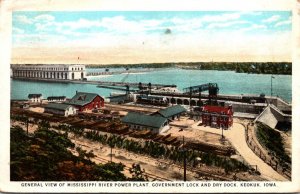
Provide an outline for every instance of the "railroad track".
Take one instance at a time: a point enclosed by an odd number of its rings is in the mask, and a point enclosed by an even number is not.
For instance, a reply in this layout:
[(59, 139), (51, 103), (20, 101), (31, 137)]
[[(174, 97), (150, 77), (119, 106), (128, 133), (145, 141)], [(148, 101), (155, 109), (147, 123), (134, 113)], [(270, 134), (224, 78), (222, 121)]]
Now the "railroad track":
[[(152, 178), (153, 180), (166, 181), (172, 181), (172, 180), (156, 175), (153, 174), (148, 172), (144, 172), (144, 173), (148, 178)], [(102, 161), (105, 163), (110, 162), (109, 160), (102, 158), (98, 156), (94, 157), (97, 159), (95, 160)], [(125, 165), (125, 170), (128, 170), (128, 172), (131, 167)]]
[[(202, 170), (187, 166), (187, 170), (191, 172), (198, 173), (196, 174), (201, 175), (207, 177), (213, 178), (217, 180), (228, 181), (233, 181), (233, 179), (218, 175), (210, 173), (212, 172), (207, 172)], [(162, 165), (170, 167), (171, 166), (175, 167), (182, 170), (183, 166), (173, 163), (171, 164), (164, 161), (159, 160), (156, 162), (158, 165)], [(172, 180), (168, 179), (149, 173), (144, 173), (150, 176), (147, 176), (152, 178), (153, 177), (157, 179), (155, 180), (170, 181)], [(101, 159), (107, 162), (111, 162), (109, 160), (102, 158), (98, 156), (96, 156), (96, 157)], [(87, 147), (91, 149), (92, 149), (91, 147), (84, 144), (81, 144), (79, 143), (80, 146)], [(125, 169), (129, 170), (130, 167), (126, 166)], [(126, 150), (126, 152), (130, 152), (128, 151)], [(135, 154), (137, 153), (133, 153), (131, 154)], [(72, 137), (71, 139), (73, 139)]]
[[(152, 179), (154, 182), (155, 180), (162, 181), (172, 181), (171, 179), (167, 179), (167, 178), (156, 175), (153, 174), (148, 172), (144, 172), (144, 173), (147, 177)], [(96, 155), (93, 159), (94, 160), (98, 161), (100, 163), (104, 164), (109, 162), (111, 161)], [(125, 165), (124, 169), (129, 171), (131, 167), (124, 164)], [(77, 152), (74, 150), (72, 150), (72, 153), (74, 154)], [(81, 145), (86, 146), (83, 144), (78, 144)]]

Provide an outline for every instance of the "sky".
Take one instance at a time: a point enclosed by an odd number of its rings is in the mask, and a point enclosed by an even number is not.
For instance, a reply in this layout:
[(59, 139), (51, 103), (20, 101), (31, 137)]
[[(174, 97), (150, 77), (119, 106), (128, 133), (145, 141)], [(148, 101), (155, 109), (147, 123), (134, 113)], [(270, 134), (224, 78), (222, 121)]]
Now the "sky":
[(147, 63), (164, 62), (187, 62), (210, 61), (272, 61), (291, 61), (291, 40), (292, 20), (290, 11), (252, 11), (247, 12), (227, 11), (129, 11), (122, 12), (117, 11), (61, 12), (39, 12), (17, 11), (12, 14), (12, 63), (68, 63), (101, 64)]

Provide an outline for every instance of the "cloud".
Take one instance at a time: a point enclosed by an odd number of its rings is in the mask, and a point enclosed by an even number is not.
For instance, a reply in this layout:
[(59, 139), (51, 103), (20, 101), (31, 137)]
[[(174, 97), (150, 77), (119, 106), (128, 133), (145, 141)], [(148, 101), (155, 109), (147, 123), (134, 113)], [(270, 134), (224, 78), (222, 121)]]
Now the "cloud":
[(96, 21), (87, 20), (87, 19), (80, 18), (80, 19), (76, 21), (55, 23), (55, 26), (59, 28), (60, 29), (65, 28), (69, 28), (74, 30), (84, 28), (98, 27), (102, 26), (101, 22), (96, 20)]
[(35, 21), (41, 21), (45, 22), (54, 21), (55, 19), (55, 17), (51, 15), (47, 14), (41, 14), (43, 15), (39, 15), (34, 18)]
[(204, 22), (224, 22), (226, 21), (239, 19), (241, 14), (239, 13), (229, 13), (231, 14), (227, 13), (229, 14), (213, 15), (208, 15), (203, 17), (202, 20)]
[(30, 18), (25, 15), (20, 15), (16, 16), (16, 21), (17, 21), (24, 24), (32, 24), (36, 22), (50, 22), (55, 20), (55, 17), (51, 15), (47, 14), (41, 14), (43, 15), (39, 15), (33, 18)]
[(252, 31), (250, 30), (261, 29), (267, 29), (267, 26), (260, 24), (253, 24), (249, 27), (243, 28), (240, 29), (241, 32)]
[(19, 34), (23, 34), (25, 31), (22, 29), (15, 27), (12, 28), (13, 33)]
[(17, 34), (13, 35), (13, 46), (16, 47), (59, 47), (63, 46), (64, 42), (68, 41), (67, 40), (65, 36), (56, 35), (48, 34)]
[(274, 26), (277, 27), (291, 24), (291, 20), (287, 20), (285, 21), (281, 21), (275, 24)]
[(227, 22), (223, 23), (225, 22), (219, 23), (212, 23), (207, 26), (208, 29), (219, 28), (223, 28), (233, 26), (233, 25), (244, 24), (251, 23), (247, 21), (230, 21), (232, 22)]
[(270, 23), (278, 21), (280, 18), (280, 16), (278, 15), (274, 15), (270, 17), (261, 21), (264, 23)]
[[(31, 36), (14, 36), (13, 46), (16, 47), (27, 44), (35, 46), (48, 46), (72, 48), (87, 47), (97, 49), (103, 49), (107, 48), (111, 49), (128, 48), (129, 50), (123, 49), (126, 54), (130, 50), (131, 52), (148, 51), (162, 51), (166, 55), (177, 49), (183, 53), (193, 50), (218, 51), (219, 53), (226, 52), (225, 50), (243, 51), (253, 53), (251, 44), (256, 45), (264, 40), (259, 39), (255, 40), (254, 36), (259, 36), (262, 34), (266, 34), (267, 24), (255, 24), (241, 17), (244, 13), (226, 13), (215, 15), (209, 14), (187, 18), (177, 16), (168, 18), (135, 20), (129, 19), (123, 16), (119, 16), (87, 19), (83, 17), (74, 21), (63, 21), (55, 20), (55, 17), (45, 14), (37, 16), (30, 20), (34, 22), (35, 31), (28, 31), (24, 28), (25, 32)], [(237, 27), (241, 30), (229, 30), (225, 33), (217, 30), (208, 30), (208, 29), (232, 27), (233, 26)], [(248, 33), (244, 33), (255, 29), (255, 35)], [(28, 21), (26, 16), (21, 19)], [(264, 41), (268, 46), (270, 42)], [(162, 35), (166, 33), (170, 36)], [(270, 31), (272, 35), (275, 32)], [(18, 29), (13, 32), (17, 33)], [(234, 42), (234, 46), (230, 43)], [(239, 39), (234, 39), (239, 36)]]
[(31, 18), (30, 20), (27, 16), (23, 15), (19, 15), (17, 16), (16, 17), (16, 21), (17, 21), (24, 24), (32, 24), (33, 22)]

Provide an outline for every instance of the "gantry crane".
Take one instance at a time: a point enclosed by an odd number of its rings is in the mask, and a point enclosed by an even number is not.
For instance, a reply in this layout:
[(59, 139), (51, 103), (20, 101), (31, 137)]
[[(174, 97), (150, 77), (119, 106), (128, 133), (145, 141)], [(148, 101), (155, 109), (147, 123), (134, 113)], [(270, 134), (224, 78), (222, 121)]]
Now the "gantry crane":
[(218, 84), (216, 83), (207, 83), (205, 84), (184, 88), (184, 94), (189, 94), (190, 98), (190, 102), (191, 102), (192, 94), (199, 94), (199, 101), (201, 101), (201, 93), (205, 91), (208, 91), (208, 95), (209, 103), (212, 104), (212, 101), (215, 100), (216, 100), (219, 90)]

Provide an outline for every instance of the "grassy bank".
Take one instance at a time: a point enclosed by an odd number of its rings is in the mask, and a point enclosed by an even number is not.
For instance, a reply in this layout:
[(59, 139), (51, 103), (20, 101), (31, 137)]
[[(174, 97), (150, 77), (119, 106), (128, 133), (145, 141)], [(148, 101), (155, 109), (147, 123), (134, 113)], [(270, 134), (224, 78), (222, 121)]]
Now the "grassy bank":
[(286, 162), (287, 163), (291, 163), (291, 159), (286, 153), (284, 149), (283, 139), (282, 138), (279, 132), (276, 131), (268, 126), (258, 122), (257, 127), (256, 133), (259, 143), (262, 145), (271, 153), (271, 155), (279, 159), (279, 162), (282, 163)]

